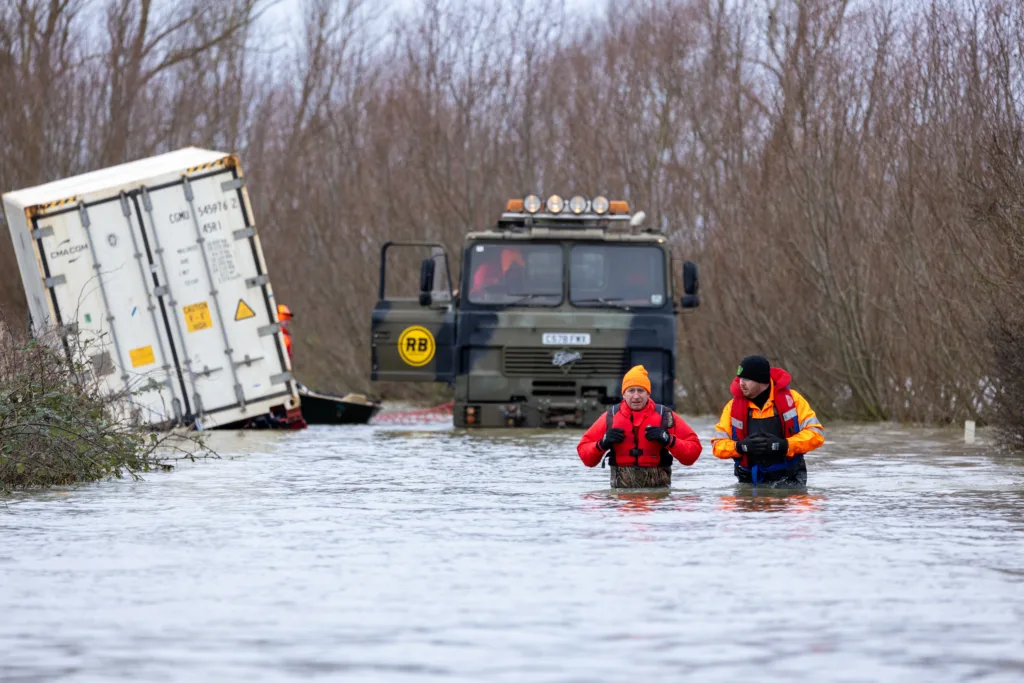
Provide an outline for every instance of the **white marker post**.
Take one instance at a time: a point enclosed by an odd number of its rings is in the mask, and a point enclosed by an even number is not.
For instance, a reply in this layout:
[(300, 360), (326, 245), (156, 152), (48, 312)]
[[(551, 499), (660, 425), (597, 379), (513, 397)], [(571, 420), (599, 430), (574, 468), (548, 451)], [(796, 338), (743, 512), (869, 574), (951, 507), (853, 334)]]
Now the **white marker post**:
[(965, 421), (964, 438), (966, 444), (975, 444), (975, 433), (976, 425), (975, 421), (971, 420)]

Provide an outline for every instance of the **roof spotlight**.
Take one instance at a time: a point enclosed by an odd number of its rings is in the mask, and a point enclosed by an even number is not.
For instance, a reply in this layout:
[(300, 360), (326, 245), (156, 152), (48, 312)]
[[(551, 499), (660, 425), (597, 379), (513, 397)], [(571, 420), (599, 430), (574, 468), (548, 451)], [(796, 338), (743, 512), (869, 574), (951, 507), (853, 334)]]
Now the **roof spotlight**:
[(540, 198), (536, 195), (531, 194), (523, 200), (523, 207), (525, 211), (532, 214), (538, 212), (541, 208), (542, 204)]
[(571, 198), (568, 205), (571, 212), (574, 214), (578, 215), (586, 211), (588, 204), (587, 199), (578, 195)]
[(598, 196), (592, 200), (591, 205), (594, 212), (600, 215), (602, 215), (608, 212), (610, 205), (609, 200), (603, 196)]
[(564, 207), (564, 200), (558, 195), (551, 195), (548, 199), (546, 205), (549, 212), (555, 214), (560, 213)]

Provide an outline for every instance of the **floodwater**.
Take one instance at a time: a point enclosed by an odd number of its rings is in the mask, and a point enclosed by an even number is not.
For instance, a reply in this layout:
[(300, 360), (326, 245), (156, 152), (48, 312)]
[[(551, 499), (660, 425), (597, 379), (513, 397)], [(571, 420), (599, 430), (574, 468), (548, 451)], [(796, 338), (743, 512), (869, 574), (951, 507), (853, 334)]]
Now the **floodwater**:
[(131, 481), (111, 481), (70, 490), (10, 497), (0, 509), (0, 681), (678, 681), (1021, 681), (1024, 677), (1024, 462), (994, 453), (983, 444), (965, 447), (959, 431), (828, 424), (828, 444), (808, 458), (809, 486), (805, 493), (753, 492), (735, 485), (730, 464), (709, 456), (710, 418), (692, 419), (706, 452), (693, 468), (677, 468), (670, 494), (614, 494), (607, 489), (608, 470), (583, 468), (574, 451), (579, 431), (465, 432), (447, 426), (315, 428), (296, 434), (217, 434), (214, 444), (226, 457)]

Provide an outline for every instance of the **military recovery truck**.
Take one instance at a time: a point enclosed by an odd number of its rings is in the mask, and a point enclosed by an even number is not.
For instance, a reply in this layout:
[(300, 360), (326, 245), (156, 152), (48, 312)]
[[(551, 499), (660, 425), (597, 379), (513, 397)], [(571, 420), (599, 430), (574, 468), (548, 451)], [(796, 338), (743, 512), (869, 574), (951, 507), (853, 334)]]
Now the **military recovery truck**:
[[(676, 315), (699, 305), (697, 266), (688, 260), (681, 265), (683, 295), (677, 300), (673, 291), (674, 260), (666, 237), (657, 230), (643, 227), (644, 213), (631, 214), (627, 202), (577, 196), (567, 201), (554, 194), (545, 201), (534, 195), (511, 201), (493, 229), (467, 234), (462, 256), (460, 283), (453, 289), (448, 257), (442, 245), (426, 242), (388, 242), (381, 249), (379, 300), (372, 313), (372, 380), (444, 382), (455, 387), (454, 422), (457, 427), (503, 427), (590, 426), (607, 408), (621, 400), (620, 381), (627, 368), (642, 363), (650, 374), (653, 401), (675, 408)], [(429, 253), (420, 265), (418, 297), (388, 296), (388, 254), (411, 248)]]

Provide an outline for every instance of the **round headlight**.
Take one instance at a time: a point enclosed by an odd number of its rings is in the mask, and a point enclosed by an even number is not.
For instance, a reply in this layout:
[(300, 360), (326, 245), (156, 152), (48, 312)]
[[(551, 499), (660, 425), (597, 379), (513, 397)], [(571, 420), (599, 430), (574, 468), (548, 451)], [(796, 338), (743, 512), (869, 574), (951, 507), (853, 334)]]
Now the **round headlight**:
[(548, 199), (546, 204), (548, 212), (555, 214), (560, 213), (564, 207), (564, 200), (558, 195), (551, 195)]
[(584, 197), (578, 195), (571, 198), (568, 205), (571, 212), (578, 215), (586, 211), (588, 203)]
[(592, 200), (591, 205), (592, 210), (597, 214), (602, 215), (608, 212), (610, 204), (608, 199), (603, 196), (597, 196)]
[(531, 194), (524, 199), (523, 204), (525, 211), (532, 214), (538, 212), (541, 208), (542, 204), (539, 197)]

